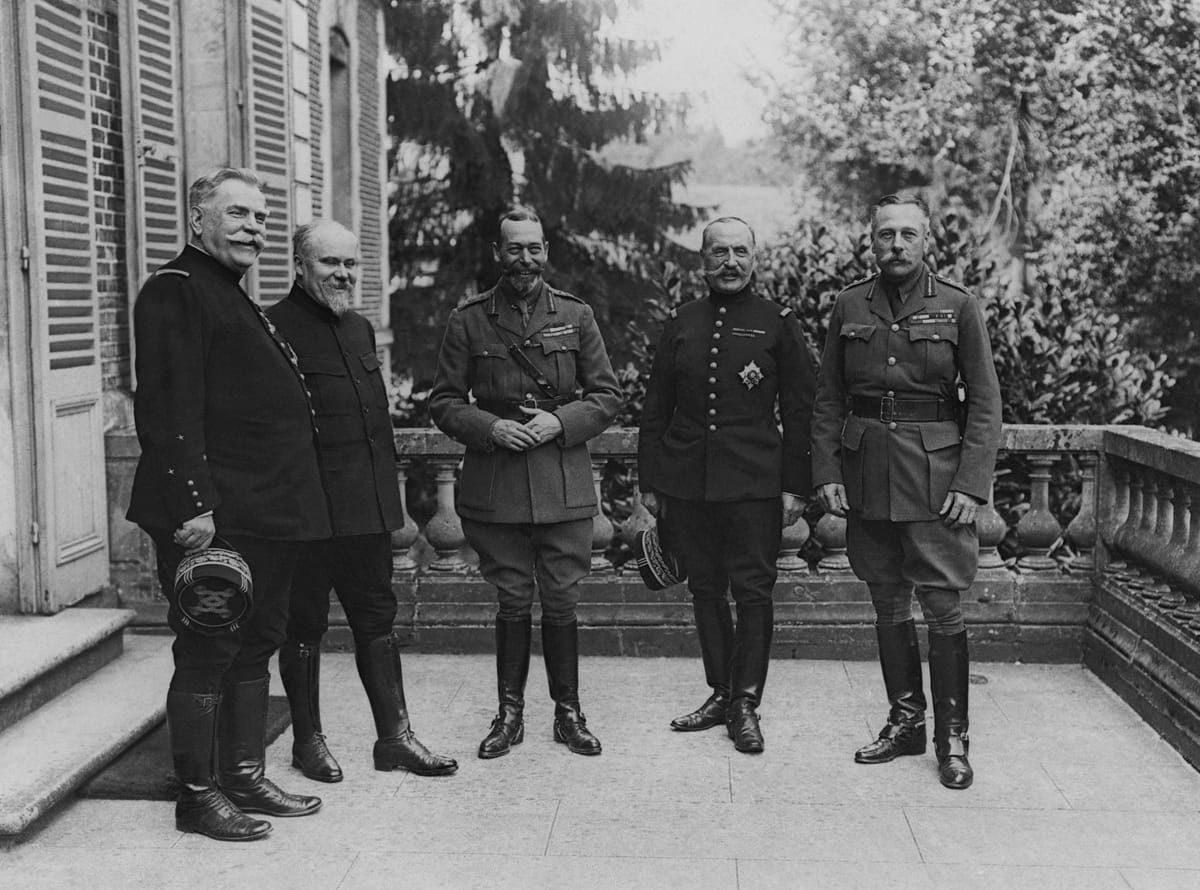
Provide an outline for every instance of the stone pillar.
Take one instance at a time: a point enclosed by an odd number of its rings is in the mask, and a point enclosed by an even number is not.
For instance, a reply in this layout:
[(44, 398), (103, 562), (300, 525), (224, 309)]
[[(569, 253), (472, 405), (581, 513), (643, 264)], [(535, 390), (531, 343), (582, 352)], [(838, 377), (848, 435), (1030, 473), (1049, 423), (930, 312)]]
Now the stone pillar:
[(818, 521), (815, 532), (816, 538), (824, 550), (826, 555), (819, 561), (818, 568), (827, 571), (847, 571), (851, 567), (846, 551), (846, 519), (827, 513)]
[(993, 476), (988, 501), (978, 509), (976, 520), (976, 528), (979, 546), (979, 558), (978, 565), (980, 569), (997, 569), (1004, 568), (1004, 562), (998, 551), (998, 546), (1003, 540), (1007, 532), (1007, 525), (994, 507), (995, 476)]
[(595, 494), (599, 511), (593, 519), (591, 566), (592, 573), (611, 572), (614, 567), (606, 555), (606, 551), (612, 542), (614, 535), (614, 525), (604, 512), (601, 485), (607, 458), (592, 458), (592, 466)]
[(807, 571), (808, 563), (800, 556), (799, 552), (810, 536), (810, 530), (807, 522), (801, 514), (794, 522), (783, 529), (782, 534), (780, 552), (777, 561), (777, 568), (781, 571)]
[(1021, 568), (1039, 571), (1047, 571), (1057, 568), (1057, 563), (1047, 555), (1063, 531), (1050, 509), (1049, 494), (1049, 484), (1052, 468), (1059, 458), (1056, 454), (1029, 454), (1027, 459), (1032, 468), (1030, 472), (1031, 486), (1031, 507), (1016, 526), (1017, 538), (1028, 553), (1017, 562)]
[(414, 571), (417, 566), (411, 555), (411, 549), (419, 537), (419, 530), (408, 509), (406, 487), (408, 469), (411, 465), (411, 460), (405, 456), (397, 459), (396, 470), (399, 489), (404, 515), (404, 523), (402, 527), (393, 531), (391, 535), (391, 542), (393, 558), (393, 573)]
[(1086, 453), (1078, 456), (1081, 472), (1081, 500), (1079, 510), (1066, 529), (1065, 538), (1076, 554), (1071, 563), (1072, 568), (1090, 569), (1095, 567), (1095, 547), (1097, 532), (1096, 503), (1097, 490), (1096, 481), (1097, 454)]
[(438, 555), (429, 567), (432, 572), (457, 573), (466, 573), (468, 568), (458, 552), (465, 542), (460, 520), (454, 506), (454, 487), (457, 467), (460, 461), (458, 456), (436, 456), (429, 458), (434, 465), (437, 490), (437, 510), (425, 529), (425, 537)]

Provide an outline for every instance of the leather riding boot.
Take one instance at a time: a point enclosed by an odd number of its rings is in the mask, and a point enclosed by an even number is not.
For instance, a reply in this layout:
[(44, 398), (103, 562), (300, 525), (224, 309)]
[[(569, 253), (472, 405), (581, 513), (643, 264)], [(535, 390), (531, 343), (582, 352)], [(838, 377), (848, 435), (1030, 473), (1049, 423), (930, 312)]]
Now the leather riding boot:
[(511, 747), (520, 744), (524, 736), (523, 710), (525, 688), (529, 670), (532, 632), (531, 615), (515, 619), (508, 619), (497, 616), (495, 628), (497, 682), (499, 706), (489, 732), (479, 746), (477, 755), (482, 759), (493, 759), (509, 753)]
[(571, 752), (583, 755), (600, 755), (602, 750), (601, 742), (588, 730), (585, 717), (581, 710), (578, 691), (578, 623), (574, 620), (568, 624), (551, 624), (543, 622), (541, 628), (543, 651), (551, 699), (556, 703), (553, 733), (555, 741), (566, 745)]
[(925, 714), (926, 700), (924, 695), (920, 654), (917, 640), (915, 621), (910, 620), (896, 625), (876, 626), (880, 662), (887, 695), (891, 706), (887, 723), (875, 741), (858, 750), (855, 755), (855, 762), (866, 764), (888, 763), (898, 756), (924, 754), (927, 746)]
[(744, 753), (763, 753), (764, 742), (756, 709), (761, 701), (769, 664), (770, 647), (773, 630), (773, 603), (737, 606), (738, 617), (731, 671), (731, 701), (727, 713), (727, 732), (737, 751)]
[(343, 780), (343, 773), (337, 761), (329, 751), (322, 731), (319, 706), (320, 642), (295, 642), (288, 640), (279, 649), (279, 671), (289, 702), (293, 732), (292, 765), (308, 778), (322, 782), (335, 783)]
[(250, 841), (266, 836), (271, 830), (271, 823), (249, 817), (236, 808), (216, 785), (213, 776), (213, 761), (217, 716), (221, 698), (219, 694), (198, 694), (168, 691), (166, 713), (173, 764), (180, 788), (175, 814), (177, 831), (203, 834), (219, 841)]
[(726, 600), (693, 599), (693, 609), (706, 681), (712, 692), (708, 699), (695, 711), (672, 720), (670, 725), (673, 730), (685, 732), (703, 731), (724, 724), (729, 700), (730, 665), (734, 635), (733, 624)]
[(929, 659), (934, 722), (934, 747), (938, 762), (941, 785), (951, 789), (959, 790), (969, 788), (973, 781), (973, 770), (968, 760), (968, 711), (969, 663), (967, 634), (965, 630), (952, 635), (929, 634)]
[(265, 730), (269, 676), (236, 683), (227, 683), (223, 686), (218, 731), (218, 783), (231, 802), (245, 812), (285, 817), (302, 816), (317, 812), (321, 806), (321, 799), (313, 796), (295, 795), (283, 791), (265, 776)]
[(377, 735), (373, 750), (374, 768), (379, 771), (403, 769), (421, 776), (443, 776), (455, 773), (459, 765), (455, 760), (431, 753), (416, 737), (411, 727), (405, 699), (399, 645), (393, 633), (370, 641), (355, 651), (356, 666), (373, 714)]

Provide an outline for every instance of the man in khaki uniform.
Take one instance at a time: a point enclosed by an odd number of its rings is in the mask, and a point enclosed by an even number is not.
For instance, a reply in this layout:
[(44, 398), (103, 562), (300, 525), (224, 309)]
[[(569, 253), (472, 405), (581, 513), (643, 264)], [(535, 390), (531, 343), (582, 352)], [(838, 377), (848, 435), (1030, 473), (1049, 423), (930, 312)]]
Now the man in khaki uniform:
[(496, 633), (499, 712), (477, 753), (484, 760), (501, 756), (523, 740), (524, 691), (530, 656), (532, 603), (536, 587), (541, 603), (541, 637), (551, 696), (555, 703), (554, 738), (576, 754), (599, 755), (602, 744), (588, 729), (579, 703), (578, 666), (577, 585), (589, 573), (593, 516), (598, 512), (587, 441), (605, 429), (622, 407), (622, 394), (590, 307), (579, 298), (549, 286), (541, 277), (549, 255), (540, 220), (532, 210), (520, 207), (503, 214), (494, 254), (503, 269), (499, 285), (457, 307), (448, 321), (430, 401), (432, 419), (441, 430), (466, 446), (457, 506), (467, 541), (479, 554), (481, 574), (499, 593)]
[[(880, 763), (926, 750), (925, 702), (912, 604), (914, 587), (928, 624), (931, 684), (935, 721), (934, 741), (942, 784), (955, 790), (969, 787), (974, 776), (967, 758), (968, 649), (959, 596), (974, 581), (979, 545), (974, 524), (977, 508), (988, 500), (1001, 428), (1000, 394), (980, 304), (963, 288), (936, 276), (923, 262), (930, 214), (922, 198), (888, 195), (872, 209), (872, 243), (880, 273), (843, 290), (834, 306), (822, 360), (813, 421), (813, 483), (824, 510), (847, 519), (847, 549), (853, 571), (869, 585), (875, 611), (881, 663), (891, 709), (888, 722), (876, 741), (855, 753), (859, 763)], [(958, 418), (957, 382), (967, 386), (966, 419)]]

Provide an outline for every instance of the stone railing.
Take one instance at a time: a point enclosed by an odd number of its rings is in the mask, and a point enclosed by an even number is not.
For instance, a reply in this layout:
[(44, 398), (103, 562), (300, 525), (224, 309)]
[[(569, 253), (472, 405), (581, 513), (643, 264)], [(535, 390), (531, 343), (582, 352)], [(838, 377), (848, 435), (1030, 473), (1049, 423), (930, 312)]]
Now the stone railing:
[[(1200, 507), (1200, 461), (1193, 444), (1138, 428), (1010, 425), (1004, 428), (1001, 456), (1022, 463), (1028, 477), (1021, 518), (1011, 530), (991, 506), (982, 510), (978, 523), (981, 552), (979, 577), (964, 598), (964, 609), (982, 657), (1022, 658), (1026, 660), (1078, 660), (1096, 572), (1107, 564), (1109, 548), (1128, 558), (1109, 568), (1116, 572), (1136, 561), (1157, 574), (1149, 592), (1186, 610), (1198, 606), (1194, 586), (1200, 529), (1191, 517)], [(402, 607), (398, 623), (416, 647), (447, 651), (487, 648), (495, 605), (493, 593), (477, 574), (453, 502), (462, 446), (433, 429), (400, 429), (395, 432), (401, 488), (415, 462), (425, 462), (436, 487), (436, 511), (420, 528), (412, 518), (393, 534), (394, 586)], [(870, 657), (873, 652), (872, 612), (865, 586), (850, 572), (845, 552), (844, 521), (823, 515), (812, 530), (802, 519), (785, 530), (778, 566), (776, 647), (782, 656), (817, 657), (832, 655)], [(608, 556), (615, 538), (626, 541), (654, 521), (637, 503), (631, 515), (621, 519), (602, 514), (594, 520), (592, 571), (581, 595), (580, 615), (586, 646), (593, 652), (615, 654), (692, 654), (690, 599), (682, 587), (656, 593), (646, 589), (630, 565), (614, 567)], [(123, 601), (137, 606), (151, 623), (159, 621), (145, 541), (126, 527), (114, 531), (114, 577)], [(613, 428), (590, 442), (598, 494), (608, 462), (617, 461), (635, 474), (637, 431)], [(110, 494), (121, 503), (137, 445), (126, 430), (109, 436)], [(1070, 461), (1075, 489), (1065, 493), (1080, 506), (1064, 529), (1052, 509), (1051, 482)], [(1020, 558), (1002, 559), (998, 547), (1007, 536), (1019, 545)], [(812, 567), (799, 553), (821, 556)], [(1056, 481), (1056, 499), (1062, 498), (1062, 481)], [(811, 535), (821, 548), (805, 547)]]

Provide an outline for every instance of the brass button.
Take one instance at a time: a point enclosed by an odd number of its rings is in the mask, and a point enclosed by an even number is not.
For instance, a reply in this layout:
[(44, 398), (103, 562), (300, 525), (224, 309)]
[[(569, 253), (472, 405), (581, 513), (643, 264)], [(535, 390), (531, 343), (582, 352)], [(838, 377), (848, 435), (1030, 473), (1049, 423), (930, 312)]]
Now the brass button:
[(715, 416), (717, 412), (718, 411), (714, 408), (710, 408), (707, 413), (711, 416)]
[(724, 326), (723, 325), (723, 321), (722, 320), (718, 320), (715, 322), (715, 326), (719, 328)]
[(894, 356), (887, 358), (887, 364), (890, 366), (894, 366), (898, 360)]
[[(718, 366), (716, 362), (711, 362), (709, 366), (711, 370), (712, 369), (715, 370)], [(713, 350), (714, 354), (717, 350)]]
[(710, 350), (710, 355), (717, 355), (719, 351), (718, 348), (714, 347)]
[(721, 338), (721, 334), (718, 332), (714, 332), (712, 336), (714, 340), (718, 340)]
[(709, 426), (709, 430), (714, 432), (717, 430), (717, 426), (714, 424), (710, 424)]
[(891, 390), (887, 391), (886, 396), (888, 397), (894, 397), (895, 393)]
[(708, 397), (710, 401), (715, 400), (716, 400), (717, 396), (718, 395), (714, 392), (710, 392)]
[(727, 311), (727, 307), (723, 306), (720, 306), (718, 310), (720, 314), (724, 315)]
[(898, 323), (894, 323), (891, 325), (891, 329), (894, 333), (895, 332), (900, 330), (900, 327)]
[(897, 423), (893, 421), (888, 423), (888, 428), (889, 430), (893, 430), (897, 429), (898, 425)]
[(941, 338), (940, 334), (936, 333), (932, 334), (932, 339), (935, 341), (939, 341)]
[(717, 382), (717, 378), (715, 377), (711, 377), (707, 379), (710, 384), (714, 384)]

